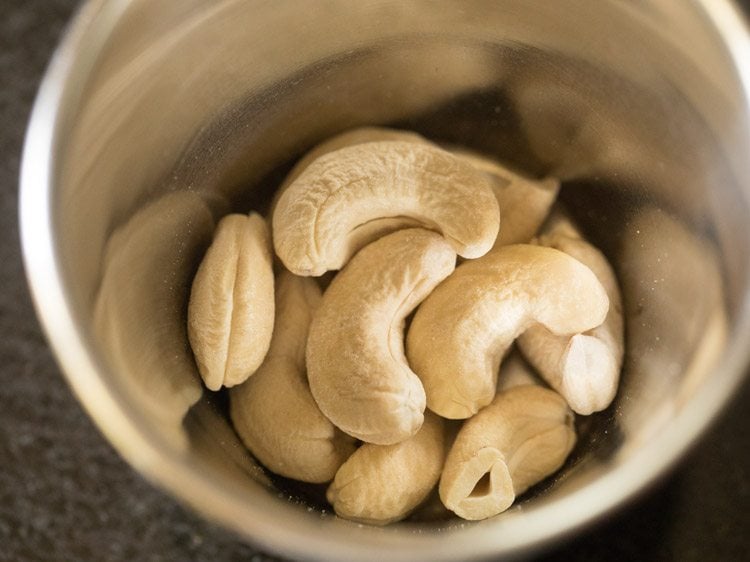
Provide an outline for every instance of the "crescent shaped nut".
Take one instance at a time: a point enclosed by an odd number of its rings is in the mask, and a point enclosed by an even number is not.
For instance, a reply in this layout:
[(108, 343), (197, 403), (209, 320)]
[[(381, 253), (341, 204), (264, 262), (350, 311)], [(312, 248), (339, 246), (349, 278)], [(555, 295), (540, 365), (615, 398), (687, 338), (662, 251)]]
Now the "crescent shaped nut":
[(427, 411), (422, 427), (415, 435), (399, 443), (385, 446), (365, 443), (341, 466), (327, 492), (327, 498), (339, 516), (352, 520), (371, 524), (384, 525), (404, 518), (425, 500), (439, 481), (446, 455), (446, 432), (444, 420)]
[(262, 217), (255, 212), (248, 216), (237, 214), (226, 215), (218, 224), (213, 241), (206, 253), (194, 278), (188, 308), (188, 337), (201, 375), (207, 388), (214, 391), (241, 383), (254, 373), (264, 359), (270, 344), (274, 320), (274, 283), (270, 242), (268, 228)]
[(406, 218), (415, 220), (423, 227), (440, 232), (460, 256), (468, 258), (478, 258), (491, 248), (497, 236), (500, 220), (499, 209), (486, 175), (450, 153), (431, 144), (406, 141), (382, 141), (364, 143), (339, 149), (317, 158), (292, 182), (279, 199), (273, 215), (273, 236), (276, 253), (287, 268), (295, 274), (318, 276), (326, 271), (340, 269), (358, 249), (361, 237), (355, 246), (350, 239), (357, 230), (381, 219)]
[(485, 519), (506, 510), (520, 494), (560, 468), (575, 444), (574, 417), (563, 398), (552, 390), (533, 385), (515, 386), (497, 394), (492, 403), (464, 423), (448, 454), (439, 485), (440, 498), (446, 507), (464, 519), (473, 520)]
[(492, 401), (496, 391), (497, 374), (501, 360), (516, 338), (531, 326), (541, 324), (557, 335), (570, 335), (588, 330), (603, 323), (609, 304), (606, 292), (591, 270), (573, 258), (557, 250), (533, 245), (512, 245), (499, 248), (479, 259), (463, 263), (451, 276), (438, 286), (422, 304), (413, 319), (407, 338), (408, 362), (423, 382), (429, 408), (443, 417), (454, 419), (468, 418)]
[(340, 466), (355, 450), (354, 440), (336, 428), (320, 411), (311, 394), (306, 376), (305, 361), (305, 349), (311, 319), (321, 300), (321, 292), (314, 279), (295, 276), (283, 270), (276, 278), (276, 315), (272, 341), (265, 359), (254, 375), (242, 384), (230, 389), (230, 415), (237, 433), (254, 456), (270, 470), (283, 476), (306, 482), (321, 483), (332, 480)]
[(405, 319), (436, 285), (454, 271), (456, 254), (439, 234), (422, 229), (407, 229), (390, 234), (363, 248), (332, 281), (311, 324), (307, 348), (308, 379), (312, 393), (322, 412), (341, 430), (363, 441), (384, 445), (396, 443), (413, 435), (422, 424), (426, 397), (421, 382), (408, 366), (404, 352), (403, 336)]
[(518, 338), (518, 348), (549, 385), (561, 394), (576, 413), (586, 415), (605, 409), (613, 400), (617, 390), (624, 352), (624, 332), (621, 294), (615, 274), (605, 256), (596, 248), (583, 239), (577, 229), (567, 218), (556, 216), (547, 230), (536, 242), (541, 245), (557, 249), (573, 257), (591, 269), (607, 292), (610, 304), (606, 318), (602, 324), (588, 331), (570, 336), (558, 336), (541, 326), (533, 326)]

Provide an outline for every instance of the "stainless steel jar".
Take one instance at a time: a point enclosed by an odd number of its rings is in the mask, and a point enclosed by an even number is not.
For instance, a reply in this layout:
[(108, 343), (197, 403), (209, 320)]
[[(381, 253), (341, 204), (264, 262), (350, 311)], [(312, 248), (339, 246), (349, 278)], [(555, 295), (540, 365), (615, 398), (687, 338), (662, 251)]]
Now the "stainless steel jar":
[[(27, 269), (39, 315), (70, 383), (103, 432), (136, 469), (198, 511), (264, 547), (293, 556), (326, 559), (450, 560), (526, 553), (601, 516), (641, 490), (680, 457), (726, 402), (746, 371), (750, 341), (750, 40), (735, 6), (724, 0), (622, 2), (617, 0), (314, 1), (91, 0), (82, 7), (53, 60), (37, 99), (24, 153), (21, 202), (22, 236)], [(263, 209), (274, 186), (297, 155), (328, 135), (364, 123), (412, 128), (440, 141), (468, 146), (495, 156), (533, 174), (551, 173), (563, 179), (562, 199), (615, 264), (624, 288), (628, 343), (623, 383), (613, 408), (580, 422), (581, 444), (561, 474), (500, 517), (473, 525), (450, 521), (404, 523), (381, 529), (347, 523), (317, 509), (314, 497), (282, 481), (269, 481), (229, 429), (221, 397), (201, 392), (185, 336), (185, 304), (189, 283), (216, 219), (229, 210)]]

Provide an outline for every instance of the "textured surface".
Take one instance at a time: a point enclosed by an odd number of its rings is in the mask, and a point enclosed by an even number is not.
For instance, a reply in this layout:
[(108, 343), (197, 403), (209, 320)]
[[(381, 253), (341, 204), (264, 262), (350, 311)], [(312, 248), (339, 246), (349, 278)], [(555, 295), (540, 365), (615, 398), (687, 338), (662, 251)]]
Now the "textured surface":
[[(17, 229), (17, 176), (22, 137), (37, 84), (63, 26), (77, 3), (73, 0), (4, 0), (0, 25), (0, 237), (0, 461), (0, 561), (23, 560), (128, 561), (133, 560), (272, 561), (224, 531), (200, 519), (145, 482), (117, 456), (88, 419), (66, 385), (46, 345), (36, 321), (23, 278)], [(750, 447), (750, 384), (746, 384), (724, 416), (666, 480), (616, 516), (549, 554), (545, 560), (743, 560), (750, 551)]]

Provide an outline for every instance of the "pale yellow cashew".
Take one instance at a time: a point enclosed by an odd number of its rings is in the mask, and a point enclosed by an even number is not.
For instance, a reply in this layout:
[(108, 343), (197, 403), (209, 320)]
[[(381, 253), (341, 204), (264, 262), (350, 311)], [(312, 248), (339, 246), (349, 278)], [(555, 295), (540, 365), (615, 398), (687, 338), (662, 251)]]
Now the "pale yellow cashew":
[(622, 302), (618, 283), (614, 273), (606, 258), (600, 251), (583, 239), (569, 219), (558, 215), (538, 240), (538, 244), (560, 250), (578, 260), (592, 270), (606, 290), (610, 304), (608, 314), (601, 325), (585, 332), (570, 336), (556, 336), (542, 326), (533, 326), (518, 338), (518, 347), (550, 386), (561, 394), (576, 413), (586, 415), (605, 409), (613, 400), (617, 390), (624, 352)]
[[(317, 158), (292, 182), (279, 199), (273, 215), (273, 236), (276, 253), (288, 269), (296, 274), (318, 276), (326, 271), (340, 269), (364, 243), (385, 233), (376, 228), (364, 239), (356, 234), (358, 229), (372, 229), (378, 220), (408, 218), (429, 229), (439, 231), (459, 255), (468, 258), (480, 257), (492, 247), (499, 228), (499, 210), (486, 175), (448, 152), (429, 144), (404, 141), (379, 141), (345, 147)], [(392, 229), (392, 223), (387, 223), (387, 231)]]
[(305, 351), (310, 321), (321, 300), (321, 292), (314, 279), (295, 276), (283, 270), (276, 278), (276, 316), (272, 341), (267, 355), (255, 374), (242, 384), (230, 389), (230, 414), (235, 428), (244, 443), (257, 459), (270, 470), (283, 476), (306, 482), (321, 483), (331, 481), (339, 467), (355, 450), (354, 440), (336, 428), (320, 411), (311, 394), (306, 378)]
[(590, 269), (571, 257), (555, 249), (529, 245), (511, 245), (502, 247), (477, 260), (465, 262), (422, 303), (413, 319), (407, 338), (407, 352), (409, 364), (422, 380), (430, 409), (443, 417), (457, 419), (468, 418), (491, 402), (495, 394), (498, 369), (502, 358), (515, 339), (530, 327), (539, 324), (559, 335), (569, 335), (585, 331), (601, 324), (607, 314), (608, 300), (605, 290)]
[(274, 286), (270, 240), (266, 223), (260, 215), (253, 213), (249, 216), (237, 214), (226, 215), (218, 224), (213, 241), (202, 261), (193, 282), (188, 309), (188, 336), (201, 375), (207, 388), (218, 391), (222, 386), (230, 387), (245, 381), (259, 367), (269, 347), (274, 323)]
[(439, 234), (421, 229), (407, 229), (390, 234), (363, 248), (332, 281), (311, 324), (307, 348), (308, 379), (312, 393), (322, 412), (338, 427), (348, 434), (364, 441), (379, 444), (397, 443), (413, 435), (422, 424), (425, 405), (425, 395), (419, 378), (411, 371), (404, 356), (403, 337), (404, 320), (435, 286), (452, 272), (455, 266), (456, 254)]
[(455, 440), (447, 457), (439, 486), (440, 497), (446, 507), (464, 519), (477, 520), (493, 516), (507, 509), (520, 494), (561, 467), (576, 442), (573, 426), (574, 417), (563, 398), (553, 391), (534, 385), (521, 385), (498, 393), (490, 404), (464, 423)]
[(402, 519), (423, 502), (439, 481), (446, 454), (446, 431), (443, 420), (428, 411), (420, 430), (407, 440), (391, 445), (364, 444), (341, 466), (327, 492), (327, 498), (338, 515), (352, 520), (373, 524), (382, 525)]

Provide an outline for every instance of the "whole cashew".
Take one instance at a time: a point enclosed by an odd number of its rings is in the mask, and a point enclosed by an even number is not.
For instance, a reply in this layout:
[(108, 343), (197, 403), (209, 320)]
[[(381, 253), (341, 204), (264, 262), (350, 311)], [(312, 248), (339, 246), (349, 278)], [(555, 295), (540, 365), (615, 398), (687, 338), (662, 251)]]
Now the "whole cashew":
[(575, 444), (576, 438), (573, 426), (574, 417), (563, 398), (552, 390), (532, 385), (521, 385), (498, 393), (491, 403), (475, 416), (465, 422), (448, 454), (439, 485), (440, 496), (445, 506), (464, 519), (477, 520), (493, 516), (507, 509), (521, 493), (560, 468)]
[(492, 401), (496, 391), (497, 372), (502, 358), (515, 339), (532, 325), (541, 324), (556, 334), (567, 335), (585, 331), (601, 324), (606, 316), (608, 305), (606, 292), (591, 270), (573, 258), (557, 250), (531, 245), (512, 245), (499, 248), (479, 259), (463, 263), (453, 274), (436, 288), (418, 309), (407, 335), (407, 352), (409, 363), (423, 382), (429, 408), (443, 417), (458, 419), (467, 418)]
[(269, 469), (280, 475), (306, 482), (320, 483), (332, 480), (339, 467), (355, 450), (354, 440), (336, 428), (320, 411), (312, 396), (307, 382), (305, 364), (305, 350), (311, 319), (321, 300), (321, 293), (314, 279), (296, 276), (283, 270), (276, 278), (276, 314), (273, 336), (268, 353), (255, 374), (242, 384), (230, 389), (230, 413), (235, 429), (252, 454)]
[(572, 336), (558, 336), (541, 326), (533, 326), (518, 338), (518, 347), (550, 386), (561, 394), (576, 413), (586, 415), (605, 409), (613, 400), (617, 390), (624, 352), (622, 302), (617, 280), (613, 271), (606, 258), (600, 251), (584, 240), (570, 221), (558, 215), (537, 242), (541, 245), (557, 249), (575, 258), (592, 270), (606, 290), (610, 304), (606, 318), (600, 326)]
[(513, 171), (492, 159), (464, 149), (459, 149), (452, 152), (489, 176), (501, 213), (502, 225), (492, 249), (502, 246), (529, 242), (536, 234), (548, 215), (559, 191), (560, 183), (558, 179), (550, 177), (539, 180), (529, 178)]
[(273, 235), (276, 252), (286, 267), (295, 274), (317, 276), (327, 271), (341, 268), (359, 248), (352, 241), (352, 233), (382, 218), (407, 218), (416, 220), (426, 228), (440, 231), (459, 255), (469, 258), (480, 257), (492, 247), (499, 228), (499, 210), (488, 180), (484, 174), (446, 151), (429, 144), (404, 141), (381, 141), (348, 146), (319, 157), (302, 172), (280, 197), (273, 215)]
[(421, 428), (415, 435), (399, 443), (385, 446), (365, 443), (341, 466), (327, 492), (327, 498), (338, 515), (352, 520), (381, 525), (402, 519), (425, 500), (439, 481), (446, 454), (446, 432), (443, 420), (427, 411)]
[(439, 234), (422, 229), (407, 229), (390, 234), (363, 248), (332, 281), (311, 324), (307, 348), (308, 379), (312, 393), (322, 412), (338, 427), (350, 435), (367, 442), (385, 445), (399, 442), (416, 433), (422, 423), (426, 397), (421, 382), (408, 366), (403, 349), (404, 320), (435, 286), (452, 272), (455, 266), (456, 254)]
[(218, 224), (213, 241), (200, 265), (193, 282), (188, 309), (188, 337), (202, 377), (209, 390), (218, 390), (223, 386), (230, 387), (242, 382), (255, 372), (265, 356), (270, 344), (274, 320), (274, 286), (271, 251), (268, 229), (262, 217), (255, 212), (248, 216), (237, 214), (226, 215)]

